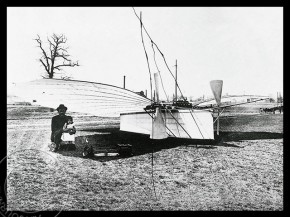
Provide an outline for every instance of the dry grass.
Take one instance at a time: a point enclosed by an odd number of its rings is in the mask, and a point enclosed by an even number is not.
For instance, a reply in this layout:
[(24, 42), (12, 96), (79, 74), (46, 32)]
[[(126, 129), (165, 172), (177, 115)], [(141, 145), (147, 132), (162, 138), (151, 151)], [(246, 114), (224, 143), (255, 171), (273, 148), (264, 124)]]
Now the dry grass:
[[(71, 113), (77, 125), (77, 151), (63, 151), (58, 153), (48, 152), (48, 146), (50, 135), (50, 120), (55, 113), (45, 109), (17, 108), (8, 108), (7, 123), (8, 177), (7, 175), (8, 208), (14, 210), (283, 210), (283, 133), (282, 128), (283, 120), (281, 115), (261, 116), (259, 120), (242, 118), (223, 125), (226, 136), (220, 143), (211, 146), (188, 142), (166, 140), (161, 144), (156, 144), (153, 155), (154, 163), (152, 179), (151, 151), (152, 147), (146, 138), (140, 137), (124, 139), (125, 134), (118, 134), (119, 119), (106, 119)], [(81, 154), (85, 143), (85, 138), (89, 138), (89, 142), (94, 148), (109, 149), (114, 148), (117, 142), (132, 141), (134, 156), (126, 158), (82, 158)], [(250, 138), (246, 131), (250, 132), (256, 131), (256, 136)], [(259, 139), (259, 132), (267, 132), (266, 137)], [(237, 130), (233, 129), (233, 124), (239, 124), (241, 128)], [(280, 137), (271, 137), (275, 131)], [(267, 121), (273, 125), (264, 125)], [(153, 187), (153, 178), (156, 196)], [(240, 137), (235, 140), (235, 135)]]

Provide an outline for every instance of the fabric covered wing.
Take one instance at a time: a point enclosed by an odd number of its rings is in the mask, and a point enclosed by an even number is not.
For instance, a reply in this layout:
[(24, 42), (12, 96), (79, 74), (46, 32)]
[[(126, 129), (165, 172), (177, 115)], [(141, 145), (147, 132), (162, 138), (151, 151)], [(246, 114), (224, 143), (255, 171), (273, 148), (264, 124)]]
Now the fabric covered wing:
[(105, 117), (119, 117), (120, 113), (129, 112), (134, 112), (143, 111), (144, 107), (151, 103), (151, 100), (145, 97), (126, 89), (106, 84), (83, 81), (56, 79), (41, 79), (23, 83), (17, 84), (15, 90), (15, 95), (20, 97), (29, 102), (39, 105), (52, 108), (57, 108), (59, 104), (63, 104), (68, 107), (69, 111), (85, 113)]

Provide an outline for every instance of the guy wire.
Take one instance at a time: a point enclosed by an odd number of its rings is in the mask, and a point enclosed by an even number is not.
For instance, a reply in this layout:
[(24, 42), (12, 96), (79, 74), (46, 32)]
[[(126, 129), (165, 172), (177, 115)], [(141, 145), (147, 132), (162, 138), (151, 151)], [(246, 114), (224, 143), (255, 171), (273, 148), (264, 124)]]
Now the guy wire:
[[(142, 24), (141, 23), (141, 27), (144, 28), (145, 32), (151, 41), (151, 43), (155, 45), (157, 49), (163, 58), (165, 64), (168, 70), (172, 76), (175, 81), (175, 83), (176, 83), (181, 95), (182, 98), (185, 99), (179, 86), (177, 82), (176, 81), (176, 79), (168, 66), (168, 65), (165, 58), (163, 53), (162, 53), (157, 45), (152, 39), (146, 29), (144, 25)], [(142, 23), (141, 19), (140, 19), (135, 10), (134, 7), (132, 7), (134, 11), (135, 14), (140, 21)]]
[(138, 17), (140, 21), (141, 29), (141, 34), (142, 42), (146, 58), (147, 62), (148, 70), (149, 70), (150, 80), (150, 85), (151, 99), (152, 101), (152, 80), (150, 68), (148, 57), (144, 43), (143, 37), (143, 33), (142, 28), (143, 30), (142, 16), (142, 12), (140, 12), (140, 18)]
[(159, 74), (162, 86), (162, 88), (164, 92), (168, 102), (169, 102), (169, 99), (164, 87), (162, 77), (156, 61), (155, 55), (155, 51), (153, 45), (153, 43), (151, 43), (152, 48), (154, 56), (154, 59), (155, 65), (158, 71), (158, 75)]

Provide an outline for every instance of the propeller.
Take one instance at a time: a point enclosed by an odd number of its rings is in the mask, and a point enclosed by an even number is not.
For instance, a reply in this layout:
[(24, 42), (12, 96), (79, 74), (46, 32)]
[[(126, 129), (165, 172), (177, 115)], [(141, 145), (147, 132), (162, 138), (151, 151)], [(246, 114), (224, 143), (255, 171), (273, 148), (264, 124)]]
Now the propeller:
[(218, 106), (220, 106), (221, 102), (222, 88), (223, 84), (223, 80), (213, 80), (211, 81), (210, 82), (211, 89), (213, 93), (213, 94)]
[(217, 104), (218, 113), (217, 120), (217, 135), (219, 135), (219, 116), (221, 101), (222, 90), (223, 84), (223, 80), (214, 80), (210, 81), (210, 86), (215, 99)]

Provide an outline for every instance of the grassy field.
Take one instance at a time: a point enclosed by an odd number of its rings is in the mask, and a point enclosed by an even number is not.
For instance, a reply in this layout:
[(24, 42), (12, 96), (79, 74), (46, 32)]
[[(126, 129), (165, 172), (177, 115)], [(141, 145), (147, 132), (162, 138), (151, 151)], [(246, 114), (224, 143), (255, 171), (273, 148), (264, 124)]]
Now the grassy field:
[[(73, 116), (77, 128), (76, 141), (77, 151), (62, 151), (55, 153), (48, 150), (50, 135), (50, 125), (51, 117), (57, 113), (46, 108), (29, 106), (24, 107), (8, 106), (7, 111), (7, 187), (8, 209), (15, 210), (283, 210), (283, 115), (277, 114), (271, 114), (255, 116), (243, 116), (221, 120), (221, 134), (218, 142), (211, 145), (206, 145), (199, 142), (169, 139), (153, 144), (147, 137), (118, 132), (119, 124), (118, 118), (100, 118), (84, 114), (68, 113)], [(96, 151), (115, 151), (117, 143), (129, 143), (133, 145), (133, 156), (125, 158), (115, 157), (82, 158), (82, 151), (86, 144), (86, 138)]]

